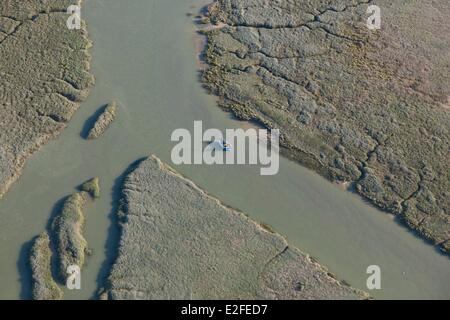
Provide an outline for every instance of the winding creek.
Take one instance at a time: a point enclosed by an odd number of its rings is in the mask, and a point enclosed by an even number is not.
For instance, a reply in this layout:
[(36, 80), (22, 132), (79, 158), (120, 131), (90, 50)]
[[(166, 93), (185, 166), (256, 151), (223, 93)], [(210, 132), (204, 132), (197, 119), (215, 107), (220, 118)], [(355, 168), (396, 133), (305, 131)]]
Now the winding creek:
[[(90, 36), (94, 43), (92, 67), (97, 82), (90, 96), (58, 139), (49, 143), (29, 160), (21, 178), (0, 203), (0, 299), (29, 298), (29, 275), (25, 267), (30, 240), (43, 231), (59, 201), (72, 192), (76, 186), (95, 175), (100, 177), (103, 195), (87, 208), (86, 237), (93, 252), (82, 274), (82, 290), (66, 292), (65, 299), (92, 298), (105, 276), (108, 264), (114, 256), (114, 248), (118, 234), (113, 219), (122, 174), (137, 159), (154, 154), (170, 164), (171, 141), (170, 136), (175, 128), (193, 129), (194, 120), (203, 120), (204, 127), (221, 129), (238, 127), (243, 124), (234, 121), (217, 107), (215, 98), (206, 94), (199, 83), (193, 36), (195, 27), (187, 13), (199, 11), (204, 0), (137, 0), (124, 2), (119, 0), (90, 0), (85, 3), (82, 14), (87, 21)], [(267, 223), (286, 237), (291, 244), (312, 255), (340, 278), (361, 289), (365, 289), (367, 267), (374, 264), (380, 266), (382, 271), (382, 290), (369, 292), (375, 298), (450, 298), (450, 259), (394, 221), (391, 216), (369, 206), (358, 197), (326, 181), (316, 174), (282, 158), (279, 174), (273, 177), (260, 177), (258, 167), (246, 166), (193, 166), (175, 167), (181, 172), (224, 202), (249, 214), (255, 220)], [(120, 106), (118, 120), (102, 138), (93, 142), (84, 141), (80, 135), (87, 119), (101, 106), (115, 98)]]

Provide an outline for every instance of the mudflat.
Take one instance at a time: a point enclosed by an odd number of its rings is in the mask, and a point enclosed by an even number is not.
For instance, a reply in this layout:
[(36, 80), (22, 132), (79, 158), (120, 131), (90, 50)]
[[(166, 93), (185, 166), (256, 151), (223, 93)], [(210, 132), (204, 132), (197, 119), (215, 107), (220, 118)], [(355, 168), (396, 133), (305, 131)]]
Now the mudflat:
[(112, 268), (107, 285), (101, 297), (111, 299), (363, 299), (368, 297), (365, 293), (341, 283), (307, 255), (292, 247), (280, 236), (265, 229), (239, 212), (224, 205), (155, 157), (143, 161), (126, 177), (123, 187), (119, 215), (122, 232), (117, 258)]
[[(450, 15), (450, 2), (443, 0), (430, 2), (418, 1), (347, 1), (309, 0), (303, 1), (219, 0), (209, 7), (207, 17), (214, 28), (204, 29), (208, 42), (204, 55), (209, 68), (204, 72), (203, 81), (209, 90), (221, 97), (220, 105), (240, 119), (254, 121), (265, 127), (280, 129), (284, 154), (334, 181), (349, 184), (361, 195), (380, 208), (395, 214), (413, 229), (448, 253), (450, 249), (450, 188), (448, 152), (450, 145), (449, 125), (450, 121), (450, 27), (447, 20)], [(369, 30), (366, 23), (368, 5), (377, 5), (381, 8), (382, 29), (375, 31)]]
[(70, 5), (81, 5), (81, 1), (69, 0), (30, 1), (7, 0), (0, 3), (0, 142), (0, 198), (4, 195), (12, 183), (18, 178), (26, 160), (45, 143), (59, 134), (64, 128), (86, 96), (93, 83), (93, 78), (89, 71), (89, 63), (90, 57), (87, 50), (91, 45), (87, 37), (85, 26), (78, 30), (70, 30), (67, 26), (67, 10)]

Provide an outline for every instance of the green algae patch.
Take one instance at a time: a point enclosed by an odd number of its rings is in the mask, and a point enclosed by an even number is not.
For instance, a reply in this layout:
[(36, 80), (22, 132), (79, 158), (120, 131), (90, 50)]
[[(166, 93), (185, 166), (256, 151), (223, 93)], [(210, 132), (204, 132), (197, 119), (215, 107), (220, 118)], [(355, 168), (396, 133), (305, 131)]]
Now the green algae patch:
[(35, 239), (31, 249), (29, 261), (30, 263), (32, 274), (32, 296), (34, 300), (61, 300), (63, 296), (63, 292), (56, 283), (53, 278), (51, 272), (51, 267), (52, 253), (50, 245), (50, 239), (47, 233), (45, 231)]
[(97, 177), (94, 178), (84, 183), (80, 186), (80, 190), (88, 193), (92, 196), (91, 197), (95, 199), (100, 197), (100, 187), (99, 178)]

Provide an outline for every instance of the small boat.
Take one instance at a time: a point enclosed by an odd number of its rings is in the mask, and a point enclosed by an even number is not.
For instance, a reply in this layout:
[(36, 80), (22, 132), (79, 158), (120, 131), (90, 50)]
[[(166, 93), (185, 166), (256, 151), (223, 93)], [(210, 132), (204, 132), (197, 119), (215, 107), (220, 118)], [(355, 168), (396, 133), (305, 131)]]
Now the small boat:
[(227, 143), (226, 141), (222, 141), (223, 149), (223, 151), (227, 151), (225, 152), (231, 151), (231, 144)]
[(215, 140), (209, 145), (216, 150), (219, 150), (227, 152), (231, 151), (232, 146), (224, 140)]

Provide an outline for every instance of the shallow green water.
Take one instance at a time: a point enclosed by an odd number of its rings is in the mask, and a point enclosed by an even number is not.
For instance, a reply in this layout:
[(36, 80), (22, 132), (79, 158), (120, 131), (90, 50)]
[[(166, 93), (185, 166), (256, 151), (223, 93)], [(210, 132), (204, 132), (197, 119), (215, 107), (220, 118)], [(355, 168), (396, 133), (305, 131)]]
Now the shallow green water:
[[(131, 1), (109, 0), (87, 1), (82, 13), (88, 24), (90, 35), (94, 42), (92, 70), (97, 80), (96, 86), (68, 127), (58, 139), (48, 144), (29, 161), (21, 178), (0, 203), (0, 298), (20, 298), (22, 284), (29, 282), (23, 265), (28, 242), (45, 228), (55, 203), (74, 191), (74, 187), (94, 176), (100, 176), (102, 187), (102, 197), (87, 208), (86, 236), (94, 252), (82, 274), (82, 291), (66, 292), (66, 298), (91, 298), (98, 287), (97, 279), (106, 269), (101, 267), (107, 257), (105, 247), (107, 240), (115, 239), (115, 233), (108, 238), (113, 197), (112, 193), (120, 184), (117, 179), (135, 160), (153, 153), (169, 163), (171, 147), (170, 136), (175, 128), (193, 128), (193, 120), (203, 120), (204, 126), (222, 129), (240, 126), (216, 107), (214, 98), (206, 94), (199, 85), (193, 40), (194, 26), (186, 13), (200, 10), (199, 0), (135, 0)], [(394, 222), (390, 216), (367, 205), (358, 197), (337, 187), (311, 172), (289, 161), (282, 159), (280, 173), (273, 177), (261, 177), (257, 167), (226, 166), (220, 167), (185, 166), (176, 168), (199, 185), (228, 204), (243, 210), (256, 220), (268, 223), (288, 238), (289, 242), (315, 257), (340, 278), (359, 288), (365, 289), (367, 265), (377, 264), (382, 268), (382, 290), (369, 292), (377, 298), (450, 298), (450, 260)], [(80, 136), (85, 121), (102, 105), (116, 98), (121, 107), (118, 120), (102, 138), (93, 142), (83, 141)], [(26, 286), (21, 297), (28, 298)]]

